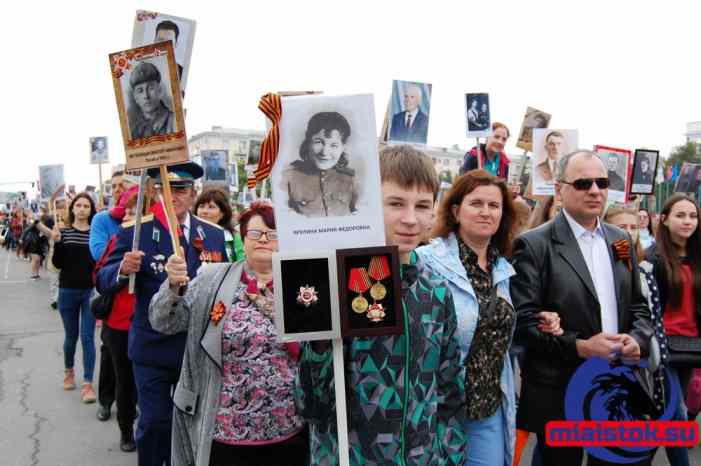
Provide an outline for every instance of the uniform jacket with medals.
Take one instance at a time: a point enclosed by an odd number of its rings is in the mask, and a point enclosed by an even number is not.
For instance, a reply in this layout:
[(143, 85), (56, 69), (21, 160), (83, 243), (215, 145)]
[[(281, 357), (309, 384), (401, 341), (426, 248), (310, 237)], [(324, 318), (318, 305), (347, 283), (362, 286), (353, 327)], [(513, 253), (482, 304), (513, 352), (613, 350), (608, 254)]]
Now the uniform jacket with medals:
[(355, 171), (346, 166), (345, 153), (336, 165), (328, 170), (319, 170), (313, 162), (300, 160), (293, 161), (284, 174), (285, 185), (284, 189), (288, 192), (290, 208), (299, 213), (308, 217), (344, 216), (353, 214), (356, 210), (358, 191), (355, 182)]
[[(161, 209), (155, 208), (155, 215), (145, 216), (141, 228), (139, 249), (144, 252), (140, 270), (136, 276), (136, 307), (129, 333), (128, 346), (128, 357), (137, 364), (180, 369), (185, 346), (186, 334), (166, 335), (154, 330), (149, 322), (148, 309), (152, 297), (167, 278), (165, 267), (167, 260), (174, 253), (166, 221)], [(185, 252), (189, 278), (194, 278), (203, 262), (226, 262), (223, 228), (190, 214), (189, 239), (180, 242)], [(103, 267), (97, 274), (96, 281), (97, 288), (100, 293), (109, 293), (129, 282), (127, 278), (119, 276), (119, 270), (124, 254), (132, 250), (132, 245), (134, 230), (133, 224), (126, 224), (119, 230), (116, 246)]]

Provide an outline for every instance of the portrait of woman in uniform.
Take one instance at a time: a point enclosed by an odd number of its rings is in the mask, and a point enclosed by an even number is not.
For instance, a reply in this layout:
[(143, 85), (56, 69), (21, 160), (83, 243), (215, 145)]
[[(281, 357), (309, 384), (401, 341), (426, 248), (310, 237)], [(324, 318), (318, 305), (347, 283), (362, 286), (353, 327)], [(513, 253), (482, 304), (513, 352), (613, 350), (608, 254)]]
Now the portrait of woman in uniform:
[(349, 155), (346, 151), (346, 146), (351, 135), (351, 128), (347, 119), (339, 112), (320, 112), (314, 114), (308, 121), (304, 139), (299, 148), (299, 159), (293, 161), (283, 175), (284, 182), (289, 198), (288, 207), (299, 214), (310, 217), (347, 216), (355, 213), (358, 195), (354, 169), (349, 167)]

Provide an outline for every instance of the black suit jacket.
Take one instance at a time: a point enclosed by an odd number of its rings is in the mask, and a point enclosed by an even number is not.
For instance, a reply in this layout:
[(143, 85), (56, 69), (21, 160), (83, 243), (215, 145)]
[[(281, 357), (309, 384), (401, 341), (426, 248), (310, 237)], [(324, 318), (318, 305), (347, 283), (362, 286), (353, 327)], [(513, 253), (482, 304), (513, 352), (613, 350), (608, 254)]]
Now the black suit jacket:
[[(573, 233), (562, 212), (551, 221), (520, 236), (515, 242), (513, 265), (517, 273), (511, 280), (511, 295), (517, 314), (516, 341), (526, 346), (528, 354), (523, 373), (524, 380), (535, 380), (540, 384), (562, 387), (566, 385), (575, 370), (584, 361), (577, 354), (575, 339), (586, 339), (602, 331), (599, 304), (592, 279)], [(652, 330), (648, 305), (640, 290), (640, 281), (634, 247), (626, 233), (617, 227), (602, 223), (613, 268), (614, 283), (618, 307), (619, 333), (629, 333), (639, 343), (643, 357), (647, 356)], [(543, 310), (555, 311), (559, 314), (564, 335), (554, 336), (537, 330), (538, 321), (536, 314)], [(629, 242), (632, 257), (632, 270), (628, 269), (627, 264), (614, 258), (611, 244), (621, 238)]]
[(425, 144), (427, 140), (428, 122), (428, 116), (419, 109), (415, 118), (411, 125), (411, 129), (406, 127), (406, 113), (405, 111), (397, 113), (393, 116), (389, 139), (395, 141), (412, 142)]

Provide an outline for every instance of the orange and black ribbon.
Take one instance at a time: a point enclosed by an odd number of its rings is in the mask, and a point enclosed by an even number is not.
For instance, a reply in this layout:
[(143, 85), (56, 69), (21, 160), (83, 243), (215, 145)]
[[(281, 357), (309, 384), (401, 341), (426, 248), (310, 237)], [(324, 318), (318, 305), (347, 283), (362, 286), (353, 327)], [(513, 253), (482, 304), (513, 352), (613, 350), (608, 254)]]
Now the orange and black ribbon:
[(387, 257), (385, 256), (373, 256), (370, 261), (369, 268), (369, 276), (375, 280), (380, 281), (384, 279), (390, 275), (390, 269)]
[(350, 270), (349, 277), (349, 281), (348, 285), (349, 289), (355, 292), (360, 294), (365, 292), (370, 288), (371, 284), (370, 278), (366, 269), (364, 268), (354, 268)]
[(248, 179), (247, 184), (249, 189), (255, 188), (256, 184), (268, 177), (277, 158), (279, 147), (279, 124), (282, 114), (282, 110), (281, 99), (279, 95), (274, 93), (268, 93), (261, 98), (258, 108), (271, 120), (272, 125), (261, 145), (259, 162), (256, 170), (253, 176)]

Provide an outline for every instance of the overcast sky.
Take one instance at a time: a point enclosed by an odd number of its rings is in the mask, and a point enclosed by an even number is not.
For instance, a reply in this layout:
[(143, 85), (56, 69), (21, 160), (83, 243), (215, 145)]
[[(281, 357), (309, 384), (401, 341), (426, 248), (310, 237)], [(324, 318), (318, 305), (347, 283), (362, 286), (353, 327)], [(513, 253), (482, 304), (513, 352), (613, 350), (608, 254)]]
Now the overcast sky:
[[(125, 1), (93, 2), (67, 8), (67, 2), (36, 2), (29, 11), (21, 1), (4, 5), (1, 35), (4, 62), (0, 90), (3, 168), (0, 172), (0, 183), (37, 180), (39, 164), (65, 163), (67, 184), (97, 184), (97, 167), (89, 165), (89, 136), (108, 135), (112, 164), (125, 161), (107, 55), (130, 47), (135, 10), (147, 9), (194, 19), (198, 22), (186, 99), (188, 135), (193, 135), (214, 125), (264, 130), (264, 118), (257, 108), (258, 97), (270, 90), (320, 89), (327, 95), (374, 93), (379, 130), (394, 79), (430, 82), (433, 86), (428, 143), (435, 146), (472, 145), (465, 137), (464, 92), (489, 92), (493, 120), (504, 122), (517, 134), (527, 105), (552, 113), (551, 128), (578, 129), (581, 147), (599, 144), (632, 149), (638, 147), (659, 148), (665, 156), (671, 148), (684, 142), (685, 123), (701, 119), (699, 100), (699, 30), (701, 4), (696, 2), (534, 1), (433, 2), (391, 1), (273, 1), (219, 2), (170, 0), (146, 3)], [(506, 150), (519, 154), (512, 136)], [(22, 185), (2, 185), (0, 191), (21, 189)]]

